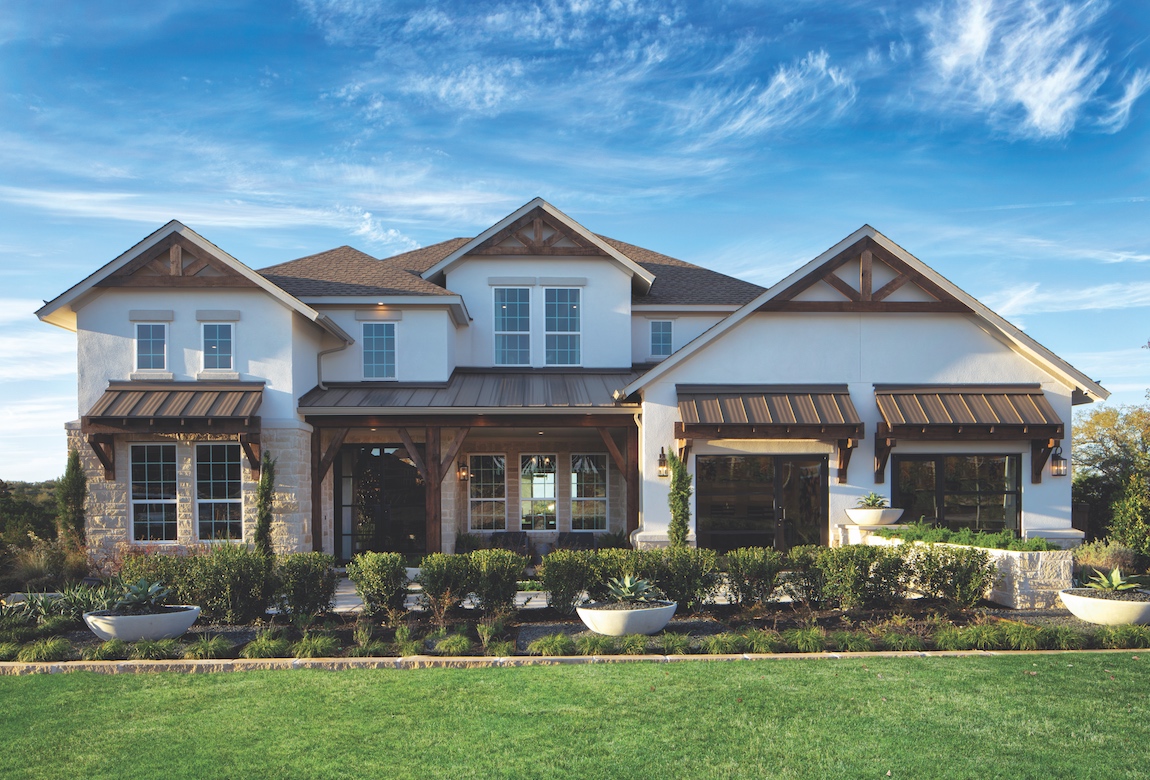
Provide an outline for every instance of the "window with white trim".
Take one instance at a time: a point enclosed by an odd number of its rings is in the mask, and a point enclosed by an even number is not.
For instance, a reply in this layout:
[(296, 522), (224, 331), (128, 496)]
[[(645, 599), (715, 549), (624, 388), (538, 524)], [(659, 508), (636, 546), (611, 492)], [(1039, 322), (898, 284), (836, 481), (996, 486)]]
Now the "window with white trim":
[(530, 288), (494, 288), (494, 307), (495, 365), (530, 365)]
[(608, 462), (606, 454), (571, 454), (571, 531), (608, 531)]
[(233, 367), (233, 325), (229, 323), (203, 323), (202, 327), (203, 343), (203, 370), (222, 370), (231, 371)]
[(672, 330), (673, 326), (672, 321), (650, 321), (650, 355), (653, 357), (665, 357), (672, 354)]
[(581, 363), (580, 288), (546, 288), (545, 293), (545, 361), (547, 365), (577, 365)]
[(556, 455), (520, 455), (520, 478), (521, 530), (526, 531), (556, 530)]
[(506, 458), (502, 455), (484, 455), (469, 455), (469, 529), (473, 531), (505, 531), (507, 526), (506, 513)]
[(166, 343), (167, 325), (163, 323), (136, 323), (136, 370), (166, 370)]
[(132, 540), (136, 542), (177, 542), (177, 501), (176, 448), (175, 444), (142, 444), (130, 446)]
[(232, 540), (243, 540), (242, 505), (241, 450), (239, 444), (201, 444), (196, 446), (196, 508), (199, 539), (203, 541)]
[(396, 343), (395, 322), (371, 322), (363, 324), (363, 370), (365, 379), (396, 379)]

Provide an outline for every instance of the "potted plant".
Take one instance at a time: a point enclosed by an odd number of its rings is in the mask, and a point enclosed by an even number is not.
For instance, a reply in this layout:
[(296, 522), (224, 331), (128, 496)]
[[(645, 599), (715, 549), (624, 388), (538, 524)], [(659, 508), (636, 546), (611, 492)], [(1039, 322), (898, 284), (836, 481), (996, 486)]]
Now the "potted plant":
[(848, 516), (856, 525), (863, 526), (889, 525), (895, 523), (901, 516), (904, 510), (890, 507), (886, 498), (878, 493), (871, 492), (858, 499), (855, 508), (846, 510)]
[(593, 602), (577, 607), (578, 616), (590, 630), (596, 633), (611, 636), (621, 636), (633, 634), (653, 634), (661, 630), (672, 618), (678, 603), (658, 598), (658, 593), (648, 581), (628, 575), (621, 579), (611, 579), (608, 583), (609, 600), (601, 602)]
[(126, 642), (175, 638), (183, 635), (200, 616), (201, 607), (191, 605), (166, 605), (169, 592), (159, 581), (153, 582), (141, 578), (137, 583), (127, 585), (123, 593), (112, 609), (84, 613), (83, 618), (90, 629), (102, 640), (118, 639)]
[(1115, 567), (1109, 576), (1097, 572), (1085, 588), (1071, 588), (1060, 591), (1059, 596), (1069, 611), (1081, 620), (1102, 625), (1150, 624), (1150, 591), (1139, 590), (1136, 583), (1126, 582), (1119, 569)]

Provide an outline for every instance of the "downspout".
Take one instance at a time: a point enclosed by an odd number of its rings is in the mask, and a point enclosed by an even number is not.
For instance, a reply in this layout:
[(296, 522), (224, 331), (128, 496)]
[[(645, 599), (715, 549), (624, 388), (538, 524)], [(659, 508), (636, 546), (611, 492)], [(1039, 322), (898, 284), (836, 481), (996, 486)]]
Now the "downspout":
[(350, 338), (345, 335), (337, 335), (343, 331), (335, 326), (326, 315), (321, 315), (319, 320), (330, 324), (334, 327), (329, 328), (329, 332), (331, 332), (343, 341), (342, 345), (325, 350), (322, 350), (317, 353), (317, 384), (320, 389), (325, 391), (328, 389), (323, 380), (322, 367), (322, 359), (325, 355), (345, 350), (354, 342)]

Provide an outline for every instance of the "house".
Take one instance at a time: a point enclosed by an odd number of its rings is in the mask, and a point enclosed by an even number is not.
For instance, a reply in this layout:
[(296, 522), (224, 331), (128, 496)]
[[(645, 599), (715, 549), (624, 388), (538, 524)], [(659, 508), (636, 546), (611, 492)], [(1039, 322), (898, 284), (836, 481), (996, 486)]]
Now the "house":
[(277, 459), (275, 544), (279, 550), (326, 550), (342, 561), (360, 550), (453, 551), (459, 537), (525, 532), (537, 549), (623, 531), (640, 547), (668, 542), (666, 453), (678, 452), (694, 478), (691, 542), (721, 550), (746, 545), (838, 544), (851, 537), (845, 511), (865, 492), (882, 492), (911, 518), (1072, 542), (1070, 479), (1056, 476), (1074, 405), (1107, 398), (1108, 392), (867, 225), (768, 289), (592, 232), (543, 200), (536, 198), (473, 238), (457, 238), (380, 261), (347, 246), (255, 271), (177, 221), (166, 225), (37, 311), (40, 319), (78, 334), (79, 419), (66, 428), (89, 476), (88, 540), (106, 550), (122, 543), (168, 546), (253, 537), (254, 492), (264, 451)]

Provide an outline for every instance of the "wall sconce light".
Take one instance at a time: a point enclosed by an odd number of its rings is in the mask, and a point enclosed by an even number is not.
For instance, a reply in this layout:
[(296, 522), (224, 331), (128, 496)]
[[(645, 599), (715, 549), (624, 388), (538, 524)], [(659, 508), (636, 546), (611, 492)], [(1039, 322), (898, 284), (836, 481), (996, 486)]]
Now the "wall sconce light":
[(457, 465), (457, 477), (460, 482), (466, 482), (469, 478), (469, 472), (465, 461), (460, 460)]
[(1051, 458), (1051, 475), (1057, 477), (1066, 476), (1068, 471), (1068, 460), (1062, 456), (1062, 449), (1059, 445), (1053, 451)]
[(657, 473), (659, 478), (664, 478), (669, 476), (669, 470), (667, 457), (665, 451), (665, 447), (661, 447), (657, 463)]

